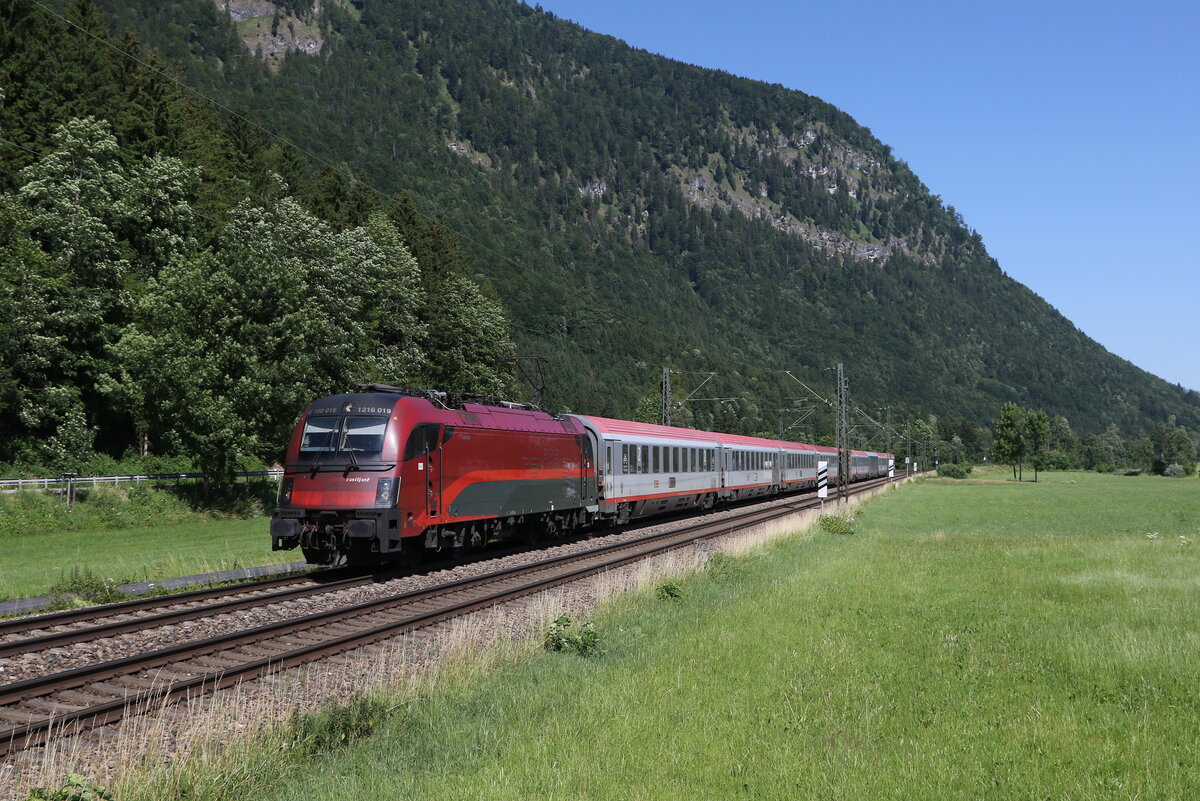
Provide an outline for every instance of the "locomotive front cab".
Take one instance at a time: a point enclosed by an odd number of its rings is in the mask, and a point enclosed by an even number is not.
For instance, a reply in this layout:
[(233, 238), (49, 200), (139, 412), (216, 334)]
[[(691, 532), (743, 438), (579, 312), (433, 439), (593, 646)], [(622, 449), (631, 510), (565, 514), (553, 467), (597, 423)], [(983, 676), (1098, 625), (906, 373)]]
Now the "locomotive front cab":
[(404, 436), (397, 398), (370, 393), (328, 397), (312, 404), (294, 430), (285, 461), (285, 471), (271, 525), (272, 550), (285, 550), (300, 547), (307, 562), (314, 564), (366, 564), (381, 561), (385, 553), (400, 549), (400, 512), (395, 506), (400, 487), (399, 448)]

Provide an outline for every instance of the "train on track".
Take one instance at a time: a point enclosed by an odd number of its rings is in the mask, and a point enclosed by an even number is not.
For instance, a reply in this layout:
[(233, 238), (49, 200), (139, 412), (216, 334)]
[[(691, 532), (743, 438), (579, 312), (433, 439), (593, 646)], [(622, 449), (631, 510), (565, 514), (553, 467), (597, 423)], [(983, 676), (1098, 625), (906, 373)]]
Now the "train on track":
[[(300, 418), (289, 442), (278, 502), (270, 526), (273, 551), (300, 548), (309, 564), (366, 565), (415, 560), (430, 552), (462, 552), (504, 538), (536, 542), (599, 523), (623, 524), (633, 519), (687, 510), (707, 510), (721, 503), (798, 491), (816, 485), (819, 462), (828, 462), (830, 482), (838, 483), (836, 448), (572, 414), (553, 415), (531, 406), (478, 397), (370, 384), (359, 393), (335, 395), (312, 402)], [(888, 475), (894, 464), (891, 454), (853, 450), (847, 482)]]

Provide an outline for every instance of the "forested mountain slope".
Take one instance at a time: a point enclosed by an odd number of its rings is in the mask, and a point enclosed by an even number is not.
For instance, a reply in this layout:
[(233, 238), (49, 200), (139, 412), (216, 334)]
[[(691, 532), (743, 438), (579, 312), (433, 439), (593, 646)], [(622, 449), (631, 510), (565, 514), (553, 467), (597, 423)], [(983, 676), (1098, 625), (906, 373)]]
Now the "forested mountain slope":
[[(101, 0), (111, 26), (133, 31), (192, 82), (325, 161), (411, 203), (451, 232), (469, 271), (496, 291), (512, 317), (518, 351), (550, 357), (550, 406), (625, 416), (656, 391), (662, 367), (719, 373), (702, 394), (742, 398), (736, 405), (697, 404), (695, 423), (748, 432), (771, 431), (798, 387), (776, 371), (787, 369), (831, 392), (824, 366), (846, 363), (853, 393), (864, 408), (893, 403), (896, 417), (925, 412), (984, 423), (1007, 400), (1065, 415), (1082, 431), (1100, 430), (1112, 422), (1133, 433), (1172, 414), (1191, 429), (1200, 426), (1200, 399), (1107, 352), (1027, 288), (1006, 276), (977, 235), (874, 136), (832, 105), (799, 92), (663, 59), (510, 0), (278, 3), (267, 16), (263, 2)], [(247, 157), (304, 186), (309, 208), (348, 227), (363, 224), (369, 192), (307, 159), (281, 160), (277, 142), (247, 146)]]

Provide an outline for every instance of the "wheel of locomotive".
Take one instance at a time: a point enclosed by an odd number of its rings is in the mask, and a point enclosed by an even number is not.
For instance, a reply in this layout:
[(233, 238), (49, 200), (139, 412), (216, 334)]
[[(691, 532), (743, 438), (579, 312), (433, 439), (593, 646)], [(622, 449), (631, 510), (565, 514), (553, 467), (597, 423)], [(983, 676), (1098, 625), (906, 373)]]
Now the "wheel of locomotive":
[(421, 564), (425, 556), (425, 550), (419, 538), (405, 538), (400, 541), (400, 550), (389, 554), (389, 563), (401, 569), (415, 568)]
[(551, 541), (560, 539), (564, 533), (562, 522), (557, 516), (547, 516), (542, 525), (544, 535), (546, 539)]
[(525, 545), (536, 547), (542, 544), (544, 537), (544, 527), (540, 521), (536, 520), (527, 520), (519, 523), (514, 530), (513, 535), (514, 541)]
[(486, 542), (482, 529), (477, 525), (472, 525), (456, 532), (453, 536), (451, 551), (452, 559), (456, 562), (461, 561), (471, 552), (481, 550)]

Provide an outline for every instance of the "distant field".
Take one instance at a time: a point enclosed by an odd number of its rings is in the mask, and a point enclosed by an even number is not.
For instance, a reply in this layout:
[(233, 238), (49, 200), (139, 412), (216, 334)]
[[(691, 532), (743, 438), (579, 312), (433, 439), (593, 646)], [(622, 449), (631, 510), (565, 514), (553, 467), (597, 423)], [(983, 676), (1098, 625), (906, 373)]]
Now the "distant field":
[[(544, 653), (393, 707), (392, 717), (375, 735), (321, 758), (289, 761), (280, 748), (247, 760), (245, 773), (181, 785), (219, 787), (201, 795), (293, 799), (398, 798), (595, 799), (759, 798), (886, 799), (1185, 799), (1200, 796), (1200, 628), (1200, 492), (1196, 481), (1052, 473), (1037, 484), (1003, 481), (998, 471), (981, 481), (926, 480), (876, 500), (856, 519), (854, 535), (817, 534), (792, 540), (684, 584), (681, 602), (634, 596), (608, 606), (596, 620), (607, 654), (593, 658)], [(141, 791), (164, 798), (161, 786), (146, 785)]]
[(243, 566), (250, 566), (297, 560), (299, 556), (271, 553), (266, 518), (251, 518), (174, 523), (170, 525), (76, 531), (53, 531), (0, 536), (0, 600), (44, 594), (74, 567), (87, 569), (101, 578), (110, 578), (119, 583), (157, 579)]

